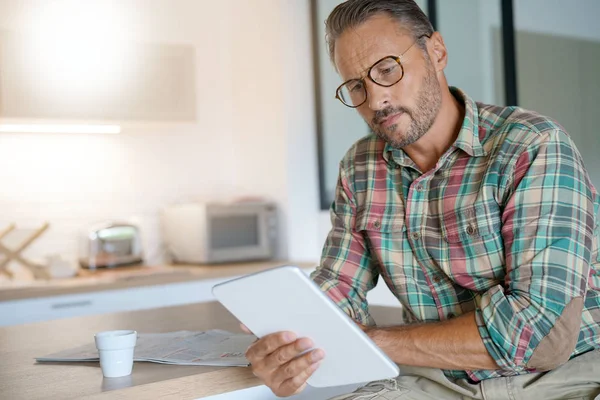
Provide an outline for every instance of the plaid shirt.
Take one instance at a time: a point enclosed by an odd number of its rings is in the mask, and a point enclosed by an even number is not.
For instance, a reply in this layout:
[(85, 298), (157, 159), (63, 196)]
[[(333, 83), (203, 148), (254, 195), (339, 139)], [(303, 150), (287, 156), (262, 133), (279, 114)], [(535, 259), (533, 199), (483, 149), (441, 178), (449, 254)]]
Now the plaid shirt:
[(431, 171), (423, 173), (404, 152), (371, 135), (359, 140), (341, 161), (335, 200), (331, 207), (332, 228), (325, 243), (320, 267), (312, 274), (312, 279), (351, 317), (364, 324), (374, 324), (368, 310), (366, 295), (381, 276), (402, 305), (410, 320), (425, 322), (442, 321), (475, 310), (476, 321), (485, 346), (500, 368), (496, 371), (445, 371), (447, 376), (476, 380), (533, 372), (526, 366), (539, 343), (547, 336), (571, 300), (576, 298), (583, 302), (581, 329), (572, 357), (600, 346), (600, 261), (598, 249), (598, 222), (599, 200), (575, 145), (560, 125), (541, 115), (515, 107), (500, 107), (476, 103), (457, 88), (451, 88), (452, 93), (465, 104), (465, 117), (456, 141)]

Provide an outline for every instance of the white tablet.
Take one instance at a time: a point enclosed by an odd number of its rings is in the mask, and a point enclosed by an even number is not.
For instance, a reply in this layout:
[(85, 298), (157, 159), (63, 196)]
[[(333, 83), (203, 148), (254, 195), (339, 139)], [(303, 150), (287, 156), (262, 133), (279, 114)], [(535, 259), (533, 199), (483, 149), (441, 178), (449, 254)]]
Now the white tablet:
[(259, 338), (272, 333), (283, 331), (293, 331), (299, 338), (308, 337), (314, 342), (315, 348), (324, 349), (325, 357), (320, 366), (307, 382), (312, 386), (317, 387), (339, 386), (396, 377), (400, 372), (398, 366), (388, 358), (382, 350), (331, 300), (320, 289), (302, 270), (293, 266), (282, 266), (231, 280), (214, 286), (213, 293), (218, 300), (223, 305)]

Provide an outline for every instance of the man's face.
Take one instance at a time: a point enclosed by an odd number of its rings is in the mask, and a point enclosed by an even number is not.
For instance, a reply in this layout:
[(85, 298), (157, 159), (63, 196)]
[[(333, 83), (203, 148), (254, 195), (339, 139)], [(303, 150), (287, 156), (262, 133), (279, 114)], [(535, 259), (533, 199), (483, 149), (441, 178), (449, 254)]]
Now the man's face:
[(371, 18), (356, 28), (348, 30), (341, 35), (336, 42), (334, 60), (343, 81), (356, 78), (364, 78), (367, 91), (367, 101), (357, 109), (375, 134), (397, 148), (402, 148), (415, 142), (425, 134), (433, 124), (441, 106), (441, 90), (435, 70), (429, 58), (416, 43), (401, 57), (404, 75), (398, 83), (390, 87), (383, 87), (376, 84), (365, 75), (370, 67), (379, 60), (390, 55), (399, 56), (415, 42), (412, 36), (401, 31), (397, 21), (385, 15), (378, 15)]

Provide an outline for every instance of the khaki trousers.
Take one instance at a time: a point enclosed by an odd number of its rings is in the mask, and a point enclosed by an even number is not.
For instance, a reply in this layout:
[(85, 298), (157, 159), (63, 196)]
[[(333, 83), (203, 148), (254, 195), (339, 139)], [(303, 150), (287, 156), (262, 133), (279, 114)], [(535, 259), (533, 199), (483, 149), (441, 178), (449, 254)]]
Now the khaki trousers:
[(600, 348), (579, 356), (551, 371), (503, 378), (488, 379), (478, 383), (470, 383), (464, 379), (447, 378), (440, 369), (400, 366), (401, 376), (394, 379), (372, 382), (350, 394), (338, 396), (330, 400), (440, 400), (444, 399), (513, 400), (542, 400), (589, 399), (600, 400)]

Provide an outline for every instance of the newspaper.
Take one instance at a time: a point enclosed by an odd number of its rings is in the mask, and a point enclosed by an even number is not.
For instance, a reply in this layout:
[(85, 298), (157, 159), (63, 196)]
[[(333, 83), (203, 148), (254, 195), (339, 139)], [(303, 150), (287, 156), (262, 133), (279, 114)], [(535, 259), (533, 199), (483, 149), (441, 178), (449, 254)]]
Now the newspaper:
[[(246, 350), (256, 339), (254, 335), (233, 333), (221, 330), (211, 330), (206, 332), (190, 331), (180, 331), (165, 333), (139, 333), (134, 353), (134, 361), (182, 365), (211, 366), (249, 366), (248, 362), (244, 355)], [(98, 353), (94, 342), (85, 345), (36, 358), (37, 362), (90, 362), (99, 361)]]

